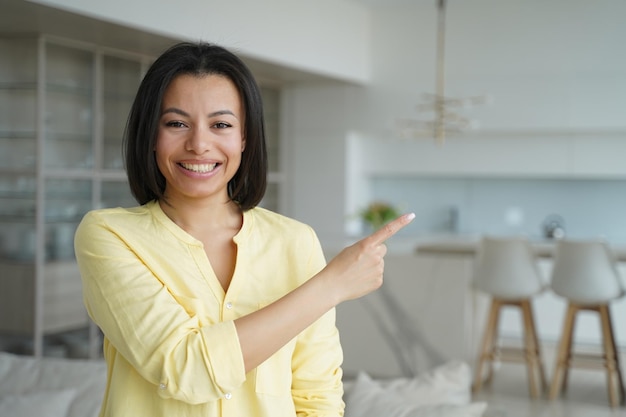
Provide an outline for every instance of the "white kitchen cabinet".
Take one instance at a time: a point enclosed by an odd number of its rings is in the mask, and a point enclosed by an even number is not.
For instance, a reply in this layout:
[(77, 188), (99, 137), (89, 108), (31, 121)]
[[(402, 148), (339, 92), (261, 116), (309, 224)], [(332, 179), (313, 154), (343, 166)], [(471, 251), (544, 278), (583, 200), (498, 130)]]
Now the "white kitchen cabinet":
[(589, 130), (518, 132), (498, 132), (480, 131), (451, 137), (441, 146), (428, 139), (418, 140), (401, 140), (389, 138), (356, 138), (352, 146), (356, 147), (358, 163), (363, 169), (355, 174), (353, 181), (357, 181), (359, 176), (365, 177), (406, 176), (432, 176), (486, 178), (525, 178), (548, 179), (562, 178), (577, 179), (626, 179), (626, 166), (622, 156), (626, 151), (626, 128), (609, 130)]
[(73, 239), (76, 226), (86, 211), (98, 207), (135, 204), (128, 188), (122, 166), (121, 141), (128, 111), (149, 58), (101, 48), (94, 45), (41, 35), (35, 36), (0, 38), (0, 188), (0, 331), (0, 340), (20, 341), (33, 349), (35, 356), (43, 355), (47, 337), (66, 331), (90, 328), (92, 355), (97, 354), (98, 332), (90, 322), (83, 305), (79, 272), (74, 258)]

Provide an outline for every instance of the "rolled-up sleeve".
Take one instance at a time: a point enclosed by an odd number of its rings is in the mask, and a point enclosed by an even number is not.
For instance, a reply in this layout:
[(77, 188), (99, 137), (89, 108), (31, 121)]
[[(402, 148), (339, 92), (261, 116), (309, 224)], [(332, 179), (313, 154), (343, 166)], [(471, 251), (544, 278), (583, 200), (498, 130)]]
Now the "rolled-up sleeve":
[(334, 417), (343, 415), (344, 405), (342, 398), (343, 393), (341, 364), (343, 359), (342, 351), (339, 342), (339, 336), (335, 326), (335, 310), (327, 314), (299, 336), (293, 359), (293, 375), (292, 394), (298, 416), (317, 416)]

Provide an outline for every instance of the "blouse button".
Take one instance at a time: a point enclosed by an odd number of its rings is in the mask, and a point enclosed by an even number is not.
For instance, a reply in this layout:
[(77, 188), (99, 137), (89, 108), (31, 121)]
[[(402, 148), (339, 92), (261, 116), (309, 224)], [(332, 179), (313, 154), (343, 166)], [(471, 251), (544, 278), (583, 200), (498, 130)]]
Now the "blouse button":
[(227, 393), (224, 395), (225, 399), (230, 400), (232, 398), (232, 394), (231, 393)]
[(161, 390), (165, 390), (167, 387), (168, 386), (164, 383), (160, 383), (159, 385), (159, 389)]
[(228, 309), (232, 309), (233, 305), (232, 302), (227, 302), (226, 304), (226, 308)]

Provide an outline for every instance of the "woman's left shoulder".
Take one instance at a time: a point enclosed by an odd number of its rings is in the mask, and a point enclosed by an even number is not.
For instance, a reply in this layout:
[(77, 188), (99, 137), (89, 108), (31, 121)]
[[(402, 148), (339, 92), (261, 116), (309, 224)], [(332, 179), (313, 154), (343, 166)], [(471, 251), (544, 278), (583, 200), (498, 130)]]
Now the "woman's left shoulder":
[(256, 226), (263, 229), (268, 228), (275, 230), (283, 230), (290, 233), (309, 233), (313, 232), (311, 226), (303, 222), (276, 212), (260, 207), (256, 207), (248, 211), (250, 216), (252, 217)]

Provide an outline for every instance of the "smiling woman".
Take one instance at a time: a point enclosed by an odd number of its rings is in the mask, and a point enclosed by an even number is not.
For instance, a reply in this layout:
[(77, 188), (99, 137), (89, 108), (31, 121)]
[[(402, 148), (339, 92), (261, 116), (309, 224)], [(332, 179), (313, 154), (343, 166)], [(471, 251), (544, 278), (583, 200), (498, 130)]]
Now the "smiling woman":
[(153, 63), (141, 84), (130, 113), (125, 142), (127, 176), (138, 207), (95, 210), (85, 216), (76, 232), (75, 250), (83, 282), (84, 301), (91, 318), (102, 329), (108, 370), (107, 386), (101, 416), (279, 416), (314, 415), (341, 416), (344, 410), (341, 365), (343, 356), (335, 321), (335, 305), (370, 293), (382, 284), (384, 241), (412, 220), (413, 215), (402, 216), (367, 238), (343, 250), (326, 265), (321, 246), (312, 227), (257, 206), (266, 191), (267, 162), (263, 115), (259, 90), (249, 70), (235, 55), (216, 45), (183, 43), (172, 47)]

